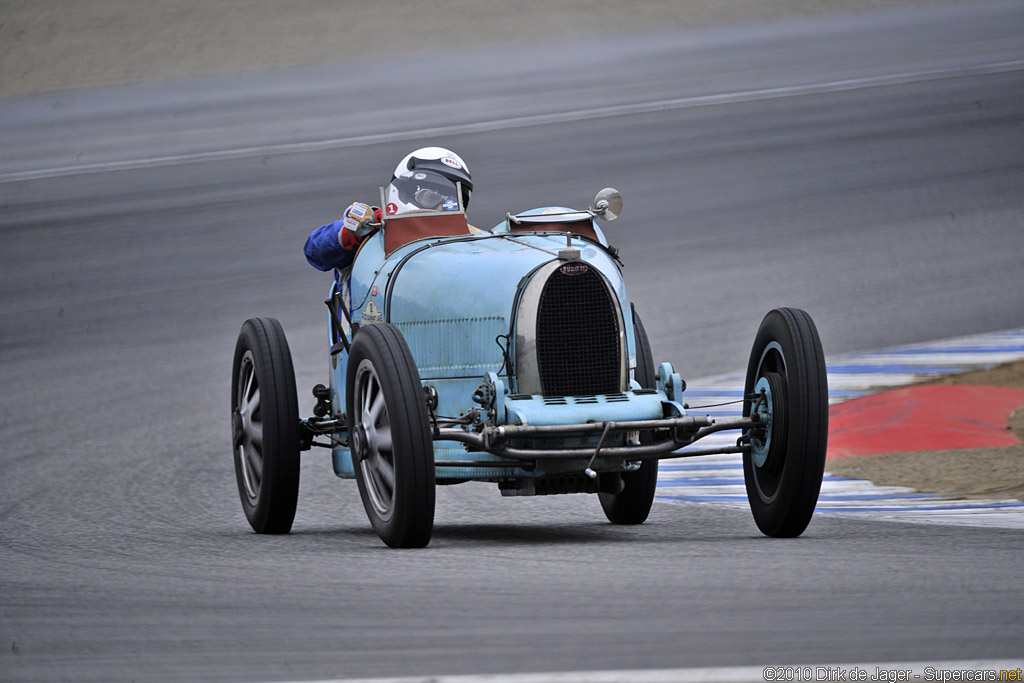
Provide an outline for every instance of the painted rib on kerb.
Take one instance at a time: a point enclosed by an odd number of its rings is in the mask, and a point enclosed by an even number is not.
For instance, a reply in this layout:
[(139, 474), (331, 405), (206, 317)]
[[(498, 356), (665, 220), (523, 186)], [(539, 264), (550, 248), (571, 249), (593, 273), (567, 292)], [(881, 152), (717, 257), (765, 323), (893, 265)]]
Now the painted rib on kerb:
[(67, 166), (18, 172), (0, 173), (0, 183), (25, 181), (66, 176), (139, 169), (193, 163), (239, 159), (261, 156), (323, 151), (436, 137), (477, 133), (648, 113), (741, 103), (745, 103), (902, 85), (954, 78), (991, 75), (1024, 70), (1024, 59), (962, 67), (918, 71), (779, 87), (746, 90), (575, 110), (563, 112), (513, 117), (493, 120), (305, 142), (274, 144), (186, 154)]

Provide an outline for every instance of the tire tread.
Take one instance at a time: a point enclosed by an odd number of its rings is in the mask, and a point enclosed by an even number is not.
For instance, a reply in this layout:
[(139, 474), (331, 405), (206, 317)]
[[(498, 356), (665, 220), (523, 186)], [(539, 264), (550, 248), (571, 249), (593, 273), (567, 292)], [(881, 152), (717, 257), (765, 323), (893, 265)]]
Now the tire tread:
[[(433, 447), (419, 375), (410, 351), (399, 330), (386, 322), (362, 327), (353, 340), (352, 355), (349, 361), (349, 372), (353, 374), (362, 357), (370, 358), (382, 384), (387, 383), (390, 395), (385, 395), (390, 415), (394, 407), (413, 422), (392, 431), (396, 462), (401, 452), (404, 465), (411, 468), (411, 475), (406, 480), (414, 483), (401, 500), (396, 492), (394, 503), (395, 509), (390, 524), (376, 518), (371, 506), (364, 497), (364, 506), (377, 533), (388, 546), (402, 548), (425, 547), (429, 542), (432, 534), (435, 502)], [(347, 381), (347, 409), (350, 419), (354, 421), (352, 381)], [(360, 479), (359, 483), (361, 492), (364, 483)]]
[(298, 445), (298, 404), (293, 366), (289, 347), (281, 324), (275, 318), (251, 318), (243, 324), (236, 346), (232, 383), (232, 406), (236, 399), (239, 365), (246, 350), (252, 351), (261, 396), (260, 405), (264, 426), (263, 461), (259, 493), (255, 507), (248, 503), (239, 475), (239, 487), (244, 509), (251, 525), (257, 533), (276, 534), (289, 533), (293, 523), (297, 504), (300, 463)]
[[(625, 488), (617, 494), (607, 493), (598, 493), (600, 501), (607, 518), (611, 523), (619, 525), (636, 525), (645, 522), (652, 506), (657, 484), (658, 460), (651, 460), (643, 463), (637, 472), (622, 473)], [(633, 307), (632, 311), (637, 362), (636, 378), (643, 388), (655, 388), (657, 384), (656, 372), (649, 342), (643, 323)], [(641, 433), (641, 442), (650, 441), (650, 433)]]
[[(795, 537), (804, 532), (812, 516), (820, 490), (827, 446), (828, 416), (828, 399), (827, 378), (822, 347), (814, 322), (804, 310), (793, 308), (780, 308), (769, 312), (761, 323), (751, 354), (745, 385), (745, 393), (752, 389), (763, 350), (771, 341), (777, 340), (781, 346), (791, 346), (790, 352), (784, 354), (787, 367), (787, 388), (789, 424), (784, 470), (774, 501), (763, 501), (754, 482), (754, 467), (749, 453), (744, 456), (744, 469), (748, 496), (755, 521), (762, 532), (772, 537)], [(744, 403), (744, 414), (749, 414), (749, 401)], [(793, 424), (802, 425), (798, 430)]]

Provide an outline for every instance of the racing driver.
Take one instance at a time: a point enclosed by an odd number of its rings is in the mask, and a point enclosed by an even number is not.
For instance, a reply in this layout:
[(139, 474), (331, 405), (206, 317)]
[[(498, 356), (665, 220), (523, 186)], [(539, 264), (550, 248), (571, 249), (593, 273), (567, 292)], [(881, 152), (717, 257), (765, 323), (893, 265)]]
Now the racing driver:
[[(459, 204), (452, 188), (461, 186), (463, 209), (468, 205), (473, 186), (470, 174), (463, 160), (452, 151), (439, 147), (423, 147), (408, 154), (397, 165), (385, 195), (387, 215), (392, 215), (415, 210), (458, 210)], [(306, 240), (304, 250), (307, 261), (314, 267), (322, 271), (334, 269), (336, 282), (347, 286), (346, 271), (351, 265), (360, 243), (379, 228), (382, 209), (355, 201), (344, 210), (342, 218), (321, 226), (313, 231)]]

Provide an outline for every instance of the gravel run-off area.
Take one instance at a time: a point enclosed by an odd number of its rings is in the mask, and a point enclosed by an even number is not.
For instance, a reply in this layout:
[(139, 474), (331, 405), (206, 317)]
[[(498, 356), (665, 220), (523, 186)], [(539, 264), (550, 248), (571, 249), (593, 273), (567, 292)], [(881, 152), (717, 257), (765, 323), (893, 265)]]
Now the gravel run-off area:
[[(452, 53), (491, 46), (506, 46), (733, 23), (755, 23), (840, 12), (859, 12), (916, 5), (951, 4), (932, 0), (643, 0), (636, 2), (610, 2), (606, 0), (516, 0), (395, 0), (387, 2), (357, 2), (353, 0), (168, 0), (140, 2), (136, 0), (0, 0), (0, 98), (67, 89), (160, 82), (165, 80), (336, 63), (350, 63), (416, 55)], [(458, 60), (453, 60), (453, 75), (458, 76)]]

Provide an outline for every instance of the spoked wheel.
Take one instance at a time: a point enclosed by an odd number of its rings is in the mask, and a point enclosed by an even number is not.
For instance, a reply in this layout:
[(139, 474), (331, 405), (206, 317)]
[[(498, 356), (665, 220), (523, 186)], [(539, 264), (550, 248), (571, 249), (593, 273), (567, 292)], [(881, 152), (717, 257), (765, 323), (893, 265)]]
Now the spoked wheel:
[(272, 318), (249, 319), (243, 324), (235, 349), (232, 377), (232, 425), (236, 479), (243, 508), (250, 525), (258, 533), (286, 533), (290, 531), (296, 510), (299, 478), (299, 421), (294, 372), (289, 348), (280, 323)]
[[(624, 489), (617, 493), (599, 493), (600, 502), (608, 520), (614, 524), (641, 524), (648, 518), (656, 490), (658, 471), (658, 460), (649, 460), (643, 462), (638, 470), (621, 474)], [(635, 378), (643, 388), (656, 388), (657, 380), (652, 353), (646, 332), (641, 320), (634, 308), (632, 312), (635, 338), (637, 349), (637, 366), (635, 370)], [(650, 443), (652, 439), (649, 431), (640, 434), (640, 443)]]
[(828, 395), (825, 362), (816, 327), (808, 314), (800, 309), (783, 308), (770, 311), (762, 322), (755, 339), (748, 365), (745, 385), (744, 416), (758, 414), (760, 426), (745, 432), (752, 448), (743, 457), (744, 476), (748, 499), (756, 524), (765, 535), (776, 537), (796, 537), (806, 529), (814, 510), (822, 482), (828, 435)]
[(360, 494), (370, 522), (379, 536), (388, 546), (406, 548), (427, 546), (431, 538), (435, 505), (435, 478), (432, 440), (425, 399), (418, 373), (408, 348), (398, 329), (389, 324), (381, 323), (362, 327), (355, 336), (349, 360), (346, 387), (350, 442)]

